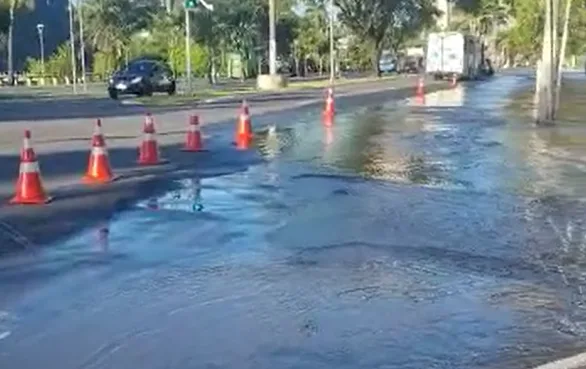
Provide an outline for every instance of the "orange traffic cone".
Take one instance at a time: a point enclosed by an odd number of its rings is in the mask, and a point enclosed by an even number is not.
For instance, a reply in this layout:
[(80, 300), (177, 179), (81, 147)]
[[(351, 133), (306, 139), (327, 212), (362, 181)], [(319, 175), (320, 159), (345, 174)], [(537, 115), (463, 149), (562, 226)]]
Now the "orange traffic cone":
[(248, 106), (245, 100), (242, 103), (241, 111), (238, 117), (237, 125), (236, 130), (235, 140), (237, 148), (242, 149), (248, 149), (250, 144), (252, 140), (253, 135), (251, 125), (251, 120)]
[(199, 122), (199, 117), (196, 115), (192, 115), (190, 118), (186, 139), (185, 148), (184, 146), (183, 151), (188, 151), (193, 152), (202, 151), (203, 148), (201, 132)]
[(426, 103), (426, 99), (425, 95), (415, 96), (415, 102), (417, 105), (424, 106)]
[(16, 194), (10, 201), (11, 204), (44, 204), (50, 202), (51, 198), (47, 196), (43, 187), (40, 171), (35, 152), (30, 143), (31, 135), (30, 131), (26, 129), (24, 136), (23, 147), (21, 151), (19, 177), (16, 184)]
[(423, 77), (419, 77), (417, 85), (416, 96), (420, 96), (418, 97), (425, 95), (424, 80), (424, 78)]
[(335, 103), (333, 94), (333, 90), (331, 87), (326, 90), (327, 95), (326, 96), (325, 105), (323, 113), (323, 121), (324, 125), (329, 126), (333, 125), (333, 121), (335, 114)]
[(139, 149), (139, 154), (138, 165), (157, 165), (166, 162), (160, 158), (159, 153), (159, 149), (157, 141), (155, 136), (156, 132), (155, 130), (154, 121), (151, 114), (147, 114), (145, 120), (143, 131), (144, 135), (143, 140)]
[(104, 137), (101, 131), (101, 121), (97, 119), (92, 139), (92, 147), (89, 159), (88, 168), (86, 174), (81, 180), (85, 183), (107, 183), (113, 181), (115, 178), (112, 172), (109, 160)]

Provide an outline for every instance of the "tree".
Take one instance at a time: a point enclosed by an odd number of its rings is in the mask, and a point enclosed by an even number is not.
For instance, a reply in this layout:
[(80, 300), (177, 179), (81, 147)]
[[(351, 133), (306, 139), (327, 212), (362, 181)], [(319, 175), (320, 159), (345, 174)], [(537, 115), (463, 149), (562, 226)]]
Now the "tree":
[(383, 0), (334, 0), (340, 11), (340, 21), (358, 37), (370, 47), (372, 68), (375, 73), (380, 77), (379, 63), (382, 51), (387, 37), (393, 39), (402, 37), (402, 29), (405, 25), (412, 30), (421, 30), (437, 12), (431, 0), (397, 0), (393, 1)]
[(105, 53), (109, 55), (117, 62), (121, 60), (125, 56), (132, 35), (141, 29), (146, 27), (154, 10), (152, 4), (147, 2), (136, 2), (129, 0), (88, 0), (84, 5), (86, 37), (93, 51)]
[(392, 24), (394, 18), (393, 15), (396, 6), (396, 2), (381, 0), (335, 0), (335, 4), (340, 10), (340, 21), (359, 37), (362, 41), (368, 44), (370, 49), (372, 66), (373, 70), (377, 76), (381, 75), (379, 63), (382, 52), (384, 38)]
[(387, 33), (386, 40), (386, 46), (390, 47), (395, 54), (399, 54), (401, 48), (404, 46), (405, 42), (418, 36), (421, 31), (431, 28), (435, 22), (435, 18), (440, 14), (431, 1), (405, 1), (402, 7), (398, 8), (394, 14), (394, 23)]
[(560, 92), (562, 82), (561, 77), (561, 69), (565, 56), (566, 44), (568, 39), (570, 18), (572, 6), (572, 0), (565, 0), (565, 14), (564, 18), (561, 45), (557, 45), (560, 32), (558, 25), (560, 2), (559, 0), (545, 0), (545, 8), (543, 34), (542, 55), (537, 68), (537, 76), (535, 92), (536, 116), (536, 123), (546, 123), (555, 120), (557, 112)]
[(323, 58), (324, 54), (329, 53), (328, 21), (326, 18), (326, 10), (323, 2), (318, 2), (314, 1), (307, 4), (308, 6), (303, 16), (300, 21), (298, 33), (296, 38), (300, 53), (305, 60), (313, 58), (319, 62), (319, 71), (322, 72)]
[(24, 9), (32, 9), (34, 6), (34, 0), (0, 0), (0, 6), (8, 10), (8, 25), (7, 54), (8, 75), (9, 75), (11, 85), (13, 82), (14, 67), (13, 42), (14, 34), (15, 14), (17, 10)]
[[(68, 77), (72, 75), (71, 54), (71, 50), (67, 41), (59, 46), (55, 52), (46, 60), (44, 68), (46, 74), (57, 77)], [(29, 73), (39, 75), (41, 75), (43, 71), (43, 67), (40, 60), (31, 58), (28, 58), (25, 69)]]

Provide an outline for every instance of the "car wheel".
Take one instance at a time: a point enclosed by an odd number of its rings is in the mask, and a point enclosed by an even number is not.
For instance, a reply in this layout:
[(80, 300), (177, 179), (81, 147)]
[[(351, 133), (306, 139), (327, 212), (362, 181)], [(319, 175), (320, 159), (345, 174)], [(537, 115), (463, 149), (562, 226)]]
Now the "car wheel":
[(110, 98), (116, 100), (118, 99), (118, 92), (115, 90), (109, 90), (108, 93)]
[(175, 95), (176, 91), (176, 84), (177, 83), (173, 82), (170, 87), (169, 87), (167, 92), (169, 96)]

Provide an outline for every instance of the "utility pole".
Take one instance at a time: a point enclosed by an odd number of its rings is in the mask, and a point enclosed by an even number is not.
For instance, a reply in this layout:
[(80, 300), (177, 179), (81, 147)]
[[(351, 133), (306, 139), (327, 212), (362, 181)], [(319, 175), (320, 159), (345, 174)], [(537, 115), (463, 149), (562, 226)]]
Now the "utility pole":
[(185, 16), (185, 43), (186, 61), (186, 65), (185, 69), (187, 82), (187, 93), (191, 94), (192, 90), (191, 67), (191, 19), (190, 12), (195, 10), (200, 3), (204, 7), (209, 11), (215, 10), (213, 4), (208, 3), (204, 0), (185, 0), (184, 4)]
[(15, 5), (14, 0), (12, 0), (9, 9), (9, 21), (8, 38), (7, 53), (8, 59), (7, 63), (8, 71), (9, 84), (12, 86), (16, 84), (14, 69), (13, 43), (14, 43), (13, 39), (14, 31), (14, 26), (15, 14), (14, 16), (15, 9)]
[(277, 73), (276, 56), (277, 52), (276, 37), (276, 11), (275, 0), (269, 0), (269, 75), (276, 75)]
[(191, 69), (191, 51), (190, 47), (191, 41), (190, 12), (190, 8), (185, 7), (185, 41), (186, 63), (186, 68), (187, 92), (188, 95), (191, 95), (192, 91), (191, 74), (192, 74)]
[(85, 50), (84, 33), (83, 10), (82, 11), (83, 6), (81, 0), (78, 4), (79, 29), (80, 41), (80, 54), (82, 74), (82, 80), (83, 88), (84, 92), (87, 92), (86, 77), (86, 71)]
[(73, 93), (77, 95), (77, 83), (76, 78), (77, 80), (76, 66), (75, 43), (74, 30), (74, 26), (73, 17), (74, 19), (72, 0), (68, 0), (69, 24), (70, 41), (71, 51), (71, 57), (72, 77), (72, 81)]
[(335, 57), (334, 52), (335, 54), (334, 35), (334, 0), (330, 0), (329, 4), (330, 4), (329, 24), (329, 28), (330, 58), (330, 84), (333, 85), (335, 80)]
[(44, 24), (40, 23), (38, 25), (37, 23), (37, 28), (39, 39), (40, 52), (41, 66), (42, 78), (45, 78), (45, 66), (44, 45)]

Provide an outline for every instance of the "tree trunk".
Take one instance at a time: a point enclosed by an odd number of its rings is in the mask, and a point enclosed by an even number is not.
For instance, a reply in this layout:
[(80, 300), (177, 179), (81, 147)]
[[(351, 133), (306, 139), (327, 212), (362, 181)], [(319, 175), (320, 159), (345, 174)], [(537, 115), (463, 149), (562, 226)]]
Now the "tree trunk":
[(542, 52), (542, 56), (539, 64), (535, 90), (536, 114), (536, 123), (539, 124), (551, 121), (552, 117), (553, 97), (552, 90), (553, 84), (552, 73), (553, 69), (552, 50), (553, 45), (552, 24), (552, 0), (546, 0), (546, 10), (544, 26)]
[(210, 85), (214, 85), (215, 81), (213, 73), (214, 71), (213, 62), (214, 64), (214, 55), (213, 48), (212, 48), (208, 46), (208, 52), (209, 50), (208, 56), (207, 75), (208, 81)]
[(562, 74), (563, 64), (565, 60), (565, 55), (568, 36), (569, 28), (569, 22), (572, 0), (566, 0), (566, 5), (565, 14), (562, 37), (558, 59), (558, 65), (556, 82), (555, 91), (555, 96), (553, 110), (553, 117), (555, 120), (559, 108), (561, 88), (562, 78)]
[(373, 71), (377, 77), (381, 77), (382, 74), (380, 70), (380, 60), (382, 52), (382, 50), (381, 46), (377, 44), (377, 45), (374, 46), (372, 58), (372, 65)]
[[(552, 0), (552, 26), (551, 24), (552, 32), (552, 58), (553, 62), (552, 67), (552, 97), (554, 93), (554, 88), (557, 84), (557, 73), (559, 62), (560, 64), (558, 49), (558, 34), (559, 12), (559, 0)], [(552, 120), (553, 118), (553, 113), (554, 105), (552, 105)]]
[(10, 85), (14, 85), (15, 82), (14, 77), (14, 68), (13, 61), (14, 63), (13, 48), (13, 44), (14, 22), (14, 3), (13, 1), (9, 9), (9, 20), (8, 37), (7, 54), (7, 58), (8, 80)]

